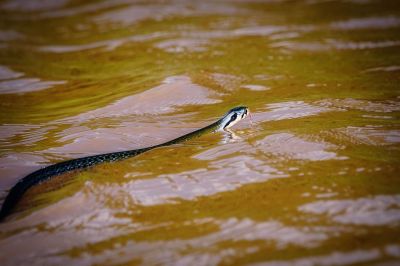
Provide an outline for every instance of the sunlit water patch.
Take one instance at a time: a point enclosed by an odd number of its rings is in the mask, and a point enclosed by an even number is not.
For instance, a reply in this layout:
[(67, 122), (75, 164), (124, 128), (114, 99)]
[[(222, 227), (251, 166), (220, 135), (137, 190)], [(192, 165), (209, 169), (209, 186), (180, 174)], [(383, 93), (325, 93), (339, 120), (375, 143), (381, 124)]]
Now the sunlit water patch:
[(348, 252), (334, 252), (329, 254), (309, 257), (301, 257), (301, 258), (284, 261), (274, 261), (262, 263), (255, 263), (249, 265), (256, 266), (292, 266), (315, 265), (349, 265), (361, 263), (371, 263), (378, 259), (383, 255), (379, 249), (375, 248), (376, 249), (360, 250), (356, 250)]
[[(331, 228), (317, 228), (313, 229), (288, 226), (276, 221), (257, 222), (250, 219), (240, 219), (234, 218), (223, 220), (217, 220), (210, 218), (206, 218), (187, 223), (186, 226), (201, 226), (209, 224), (216, 226), (220, 230), (189, 239), (178, 239), (163, 241), (138, 242), (130, 240), (120, 242), (117, 236), (118, 229), (114, 228), (115, 244), (111, 249), (112, 253), (116, 252), (121, 255), (114, 258), (110, 252), (101, 251), (87, 259), (87, 263), (102, 263), (107, 262), (122, 263), (141, 258), (144, 264), (155, 264), (166, 261), (176, 264), (185, 264), (195, 260), (197, 265), (216, 265), (233, 257), (239, 257), (254, 253), (259, 250), (256, 245), (251, 245), (245, 249), (230, 247), (221, 247), (222, 244), (233, 240), (251, 243), (253, 241), (271, 242), (281, 249), (289, 245), (293, 245), (301, 247), (312, 247), (321, 242), (326, 240), (327, 236), (323, 231), (331, 231)], [(61, 261), (65, 263), (76, 263), (82, 260), (85, 253), (81, 254), (74, 258), (62, 254), (71, 246), (71, 239), (66, 238), (62, 249), (55, 249), (37, 250), (35, 261), (46, 264)], [(82, 242), (75, 241), (75, 247), (87, 243), (100, 244), (103, 236), (107, 236), (107, 231), (99, 237), (95, 235), (100, 228), (94, 227), (92, 228), (84, 228), (80, 231), (81, 236), (73, 235)], [(7, 249), (12, 253), (12, 247), (16, 247), (16, 237), (10, 237)], [(31, 232), (25, 233), (25, 236), (32, 235), (31, 239), (27, 244), (33, 244), (40, 239), (35, 238), (35, 229)], [(69, 231), (61, 229), (58, 234), (67, 233)], [(146, 229), (151, 231), (152, 226), (145, 226)], [(163, 250), (154, 254), (154, 249)], [(135, 223), (130, 231), (135, 231)], [(26, 262), (22, 257), (19, 262)], [(85, 241), (83, 236), (90, 237)], [(187, 252), (193, 249), (197, 252)], [(164, 225), (167, 229), (169, 224)], [(47, 236), (53, 234), (49, 232)]]
[(188, 51), (191, 52), (201, 52), (206, 50), (207, 48), (204, 46), (209, 43), (207, 40), (197, 39), (174, 39), (172, 40), (168, 40), (157, 43), (156, 46), (157, 48), (162, 49), (168, 52), (177, 53)]
[(19, 72), (14, 71), (6, 66), (0, 66), (0, 94), (24, 93), (41, 90), (47, 89), (52, 87), (56, 85), (65, 84), (67, 81), (43, 81), (37, 78), (23, 78), (24, 74)]
[(391, 65), (393, 66), (383, 66), (371, 68), (365, 70), (364, 72), (389, 72), (400, 71), (400, 66), (396, 65)]
[(17, 78), (23, 76), (23, 74), (19, 72), (14, 71), (9, 68), (5, 66), (0, 66), (0, 80), (3, 80)]
[(149, 4), (143, 5), (134, 4), (130, 6), (107, 12), (98, 16), (94, 20), (98, 23), (108, 22), (119, 23), (126, 25), (131, 25), (147, 19), (162, 20), (166, 18), (179, 15), (180, 16), (190, 16), (211, 15), (215, 14), (222, 15), (230, 15), (238, 13), (238, 8), (223, 3), (210, 5), (209, 3), (196, 2), (188, 4), (181, 2), (181, 3), (162, 5), (163, 4), (153, 5)]
[(77, 117), (69, 118), (66, 120), (79, 121), (85, 121), (91, 119), (102, 117), (109, 117), (135, 115), (154, 114), (161, 114), (174, 111), (176, 107), (192, 104), (192, 105), (209, 104), (216, 103), (221, 101), (217, 99), (218, 95), (202, 86), (192, 83), (190, 78), (186, 76), (173, 76), (165, 79), (162, 85), (149, 89), (141, 93), (124, 98), (108, 106), (94, 110), (78, 115)]
[(3, 141), (7, 141), (7, 139), (20, 135), (31, 129), (36, 128), (38, 127), (33, 125), (15, 124), (6, 124), (0, 126), (0, 137)]
[(397, 99), (381, 101), (371, 101), (359, 99), (346, 98), (348, 99), (328, 99), (322, 100), (317, 102), (318, 105), (325, 107), (331, 108), (333, 107), (339, 109), (350, 110), (352, 109), (365, 111), (369, 112), (388, 113), (393, 112), (400, 111), (400, 103)]
[(379, 126), (370, 126), (360, 127), (348, 126), (350, 127), (342, 128), (330, 131), (330, 134), (334, 134), (337, 139), (341, 141), (346, 140), (352, 143), (356, 144), (379, 145), (391, 145), (395, 144), (400, 143), (400, 130), (389, 129), (385, 129)]
[(396, 47), (400, 46), (400, 40), (376, 41), (348, 41), (337, 39), (330, 39), (322, 42), (314, 41), (307, 42), (295, 41), (284, 41), (273, 43), (271, 46), (275, 48), (283, 48), (289, 50), (298, 51), (321, 52), (325, 52), (331, 50), (365, 50), (385, 48)]
[(400, 18), (398, 17), (393, 16), (389, 16), (387, 17), (375, 17), (357, 18), (351, 19), (344, 21), (335, 22), (331, 23), (331, 27), (334, 29), (345, 30), (355, 30), (378, 29), (383, 29), (400, 27)]
[(327, 215), (335, 222), (347, 224), (366, 225), (375, 226), (396, 224), (400, 222), (400, 195), (377, 195), (379, 196), (345, 200), (335, 200), (319, 201), (306, 204), (299, 207), (299, 210), (303, 212), (321, 215)]
[(326, 107), (320, 107), (316, 105), (309, 104), (301, 101), (296, 101), (292, 102), (287, 102), (267, 104), (266, 109), (268, 111), (258, 112), (253, 116), (255, 122), (262, 121), (272, 121), (288, 119), (292, 119), (310, 116), (316, 115), (320, 113), (330, 111), (330, 109)]
[(42, 11), (56, 9), (62, 7), (68, 2), (70, 1), (66, 0), (56, 1), (49, 0), (41, 1), (33, 0), (35, 1), (13, 0), (7, 0), (9, 1), (4, 1), (1, 6), (2, 9), (13, 11), (22, 11), (26, 12), (31, 11)]
[[(125, 44), (139, 42), (144, 42), (159, 41), (154, 44), (154, 47), (171, 53), (204, 52), (208, 50), (214, 44), (218, 44), (218, 40), (229, 39), (234, 39), (242, 37), (269, 37), (273, 40), (289, 39), (300, 36), (301, 33), (305, 33), (313, 30), (311, 26), (295, 25), (291, 25), (290, 27), (273, 25), (264, 25), (262, 26), (257, 26), (237, 28), (227, 29), (224, 28), (207, 31), (203, 31), (195, 29), (177, 32), (166, 31), (153, 33), (128, 36), (106, 40), (101, 40), (89, 43), (72, 45), (49, 45), (38, 47), (39, 51), (47, 52), (62, 53), (75, 52), (99, 48), (103, 48), (107, 51), (111, 51)], [(221, 53), (215, 52), (216, 56)], [(134, 9), (139, 11), (137, 8)]]
[(163, 37), (170, 36), (171, 34), (160, 32), (154, 32), (156, 33), (128, 36), (126, 37), (108, 40), (103, 40), (85, 44), (67, 45), (49, 45), (38, 47), (38, 50), (42, 52), (61, 53), (77, 52), (94, 49), (102, 48), (107, 51), (111, 51), (125, 44), (142, 42), (153, 41), (159, 39)]
[(338, 156), (334, 151), (329, 151), (335, 147), (331, 144), (319, 142), (308, 141), (289, 133), (280, 133), (268, 136), (261, 140), (256, 142), (257, 147), (267, 154), (272, 154), (279, 157), (294, 159), (315, 161), (337, 159), (346, 159), (346, 157)]
[[(246, 184), (266, 181), (270, 179), (279, 178), (287, 176), (286, 174), (265, 164), (261, 161), (255, 159), (248, 156), (239, 156), (228, 159), (217, 160), (211, 163), (208, 168), (201, 168), (175, 174), (161, 175), (153, 179), (135, 180), (129, 182), (123, 185), (120, 189), (127, 191), (131, 194), (132, 199), (139, 204), (144, 205), (150, 205), (168, 203), (173, 203), (176, 199), (193, 200), (198, 197), (203, 196), (207, 196), (226, 191), (233, 190)], [(104, 193), (115, 190), (111, 185), (100, 189)], [(131, 176), (134, 178), (135, 174)]]
[(39, 79), (35, 78), (20, 78), (22, 79), (10, 80), (0, 81), (0, 93), (2, 94), (17, 93), (24, 93), (41, 90), (47, 89), (52, 87), (56, 85), (63, 84), (66, 82), (64, 81), (43, 81)]
[(229, 74), (223, 73), (211, 73), (210, 76), (213, 83), (214, 83), (225, 90), (233, 90), (237, 89), (243, 80), (241, 77)]
[[(211, 161), (227, 156), (241, 153), (242, 154), (250, 154), (253, 150), (253, 146), (243, 141), (233, 141), (230, 143), (224, 143), (223, 145), (219, 145), (216, 147), (211, 148), (201, 152), (194, 155), (193, 158), (200, 160), (204, 160)], [(251, 157), (247, 159), (251, 160)]]
[(270, 88), (263, 85), (249, 84), (247, 85), (243, 85), (242, 88), (248, 89), (254, 91), (262, 91), (269, 90)]

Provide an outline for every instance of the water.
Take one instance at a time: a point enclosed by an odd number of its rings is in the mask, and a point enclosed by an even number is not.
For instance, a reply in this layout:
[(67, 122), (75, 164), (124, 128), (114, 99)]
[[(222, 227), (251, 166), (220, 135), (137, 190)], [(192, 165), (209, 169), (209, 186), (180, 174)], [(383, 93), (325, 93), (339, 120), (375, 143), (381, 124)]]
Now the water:
[(213, 122), (235, 105), (248, 105), (252, 113), (254, 123), (244, 120), (233, 128), (236, 134), (232, 137), (222, 133), (209, 134), (176, 146), (161, 148), (122, 162), (101, 165), (86, 171), (66, 174), (30, 190), (8, 221), (0, 225), (0, 258), (3, 265), (29, 264), (34, 265), (114, 265), (118, 264), (161, 265), (394, 265), (400, 264), (400, 165), (400, 91), (400, 7), (397, 1), (350, 0), (346, 1), (158, 1), (144, 2), (131, 0), (109, 1), (40, 1), (6, 0), (0, 2), (0, 196), (4, 198), (9, 188), (25, 175), (41, 167), (64, 160), (93, 154), (139, 148), (164, 142)]

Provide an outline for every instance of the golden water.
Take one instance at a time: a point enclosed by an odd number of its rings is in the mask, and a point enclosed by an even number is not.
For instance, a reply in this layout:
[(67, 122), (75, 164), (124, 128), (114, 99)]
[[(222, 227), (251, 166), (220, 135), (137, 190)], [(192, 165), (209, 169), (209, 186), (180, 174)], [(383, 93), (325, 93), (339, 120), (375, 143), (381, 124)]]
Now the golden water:
[(1, 265), (270, 265), (398, 265), (400, 261), (400, 74), (400, 6), (398, 1), (353, 0), (341, 1), (116, 1), (38, 1), (6, 0), (0, 2), (0, 197), (4, 199), (9, 188), (25, 175), (41, 167), (64, 160), (93, 154), (139, 148), (164, 142), (213, 122), (235, 105), (247, 105), (253, 113), (253, 125), (246, 119), (234, 127), (235, 137), (221, 133), (209, 134), (182, 144), (158, 149), (125, 161), (100, 165), (86, 171), (66, 174), (29, 191), (14, 214), (0, 226), (0, 257)]

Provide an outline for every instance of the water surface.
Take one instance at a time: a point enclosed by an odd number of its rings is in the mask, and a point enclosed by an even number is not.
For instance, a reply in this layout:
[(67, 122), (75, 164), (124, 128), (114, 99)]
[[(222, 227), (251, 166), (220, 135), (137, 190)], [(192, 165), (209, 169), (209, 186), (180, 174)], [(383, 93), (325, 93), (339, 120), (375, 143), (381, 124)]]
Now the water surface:
[(182, 144), (158, 149), (125, 161), (100, 165), (86, 171), (70, 173), (31, 189), (8, 220), (0, 225), (0, 259), (3, 265), (119, 265), (354, 265), (396, 265), (400, 263), (400, 123), (400, 7), (397, 1), (213, 1), (39, 1), (5, 0), (0, 3), (0, 199), (23, 176), (42, 167), (64, 160), (94, 154), (140, 148), (164, 142), (213, 122), (231, 108), (238, 105), (248, 105), (253, 115), (253, 125), (248, 119), (235, 126), (233, 137), (223, 133), (209, 134)]

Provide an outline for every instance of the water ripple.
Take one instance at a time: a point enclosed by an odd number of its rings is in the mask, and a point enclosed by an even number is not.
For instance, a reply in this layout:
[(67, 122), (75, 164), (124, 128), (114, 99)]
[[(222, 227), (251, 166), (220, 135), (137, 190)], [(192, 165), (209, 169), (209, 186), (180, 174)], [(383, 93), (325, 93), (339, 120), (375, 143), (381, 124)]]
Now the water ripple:
[[(187, 200), (193, 200), (201, 196), (213, 195), (221, 192), (233, 190), (246, 184), (258, 182), (263, 182), (270, 179), (286, 177), (287, 175), (280, 171), (267, 165), (262, 161), (253, 158), (248, 156), (239, 156), (231, 158), (218, 160), (211, 162), (208, 168), (201, 168), (174, 174), (161, 175), (155, 178), (149, 179), (131, 181), (123, 185), (122, 188), (130, 193), (134, 201), (142, 205), (153, 205), (167, 203), (173, 203), (176, 198)], [(112, 192), (116, 189), (109, 186), (101, 189), (103, 192), (108, 191)]]
[(387, 17), (373, 17), (359, 18), (355, 18), (344, 21), (342, 21), (334, 22), (330, 24), (331, 28), (335, 29), (344, 30), (349, 30), (372, 29), (384, 29), (391, 28), (400, 27), (400, 18), (398, 17), (393, 16), (389, 16)]
[(116, 23), (120, 23), (124, 25), (131, 25), (140, 21), (149, 19), (160, 20), (176, 15), (185, 16), (193, 16), (217, 14), (222, 15), (229, 15), (236, 14), (242, 11), (242, 9), (221, 3), (211, 5), (210, 3), (202, 2), (195, 2), (188, 4), (181, 3), (168, 5), (154, 4), (140, 5), (136, 4), (116, 10), (109, 11), (95, 17), (94, 21), (98, 23), (111, 22)]
[(54, 87), (56, 85), (64, 84), (67, 82), (65, 81), (43, 81), (37, 78), (23, 78), (19, 79), (13, 80), (0, 81), (0, 94), (5, 94), (24, 93), (42, 90)]
[(162, 37), (170, 36), (172, 35), (168, 33), (158, 32), (153, 33), (140, 35), (134, 35), (121, 38), (116, 38), (108, 40), (104, 40), (85, 44), (69, 45), (47, 45), (38, 47), (38, 50), (43, 52), (60, 53), (78, 52), (92, 49), (101, 48), (105, 48), (106, 51), (111, 51), (125, 44), (133, 42), (140, 42), (151, 41), (156, 40)]
[(22, 11), (26, 12), (33, 11), (43, 11), (57, 9), (62, 7), (66, 5), (69, 1), (70, 0), (59, 0), (55, 1), (51, 0), (43, 0), (39, 1), (35, 0), (30, 1), (22, 0), (8, 0), (3, 3), (2, 2), (1, 8), (11, 11)]
[(400, 130), (392, 129), (386, 129), (379, 126), (374, 126), (370, 125), (362, 127), (349, 126), (345, 128), (341, 128), (332, 130), (326, 132), (326, 134), (331, 135), (341, 142), (346, 141), (350, 143), (357, 144), (362, 144), (378, 146), (383, 145), (391, 145), (395, 144), (400, 143)]
[(298, 258), (286, 261), (272, 261), (268, 262), (258, 263), (249, 264), (249, 266), (296, 266), (331, 265), (349, 265), (370, 262), (375, 260), (381, 257), (381, 253), (379, 249), (375, 248), (376, 249), (362, 250), (355, 250), (347, 252), (335, 252), (324, 255)]
[(24, 75), (23, 73), (18, 72), (14, 71), (9, 68), (5, 66), (1, 66), (0, 64), (0, 80), (9, 79), (18, 78)]
[(345, 200), (339, 200), (317, 201), (303, 205), (298, 208), (302, 212), (321, 215), (326, 215), (336, 222), (346, 224), (366, 225), (375, 226), (397, 224), (400, 222), (400, 195), (379, 195), (370, 197)]
[(97, 119), (101, 117), (112, 117), (133, 115), (156, 114), (161, 114), (174, 111), (176, 107), (186, 105), (211, 104), (221, 102), (217, 99), (217, 95), (205, 87), (192, 83), (191, 79), (187, 76), (172, 76), (165, 79), (162, 85), (149, 89), (141, 93), (123, 98), (105, 107), (83, 113), (77, 116), (64, 119), (66, 121), (85, 121), (91, 119)]
[(288, 133), (280, 133), (276, 134), (270, 135), (261, 140), (256, 142), (257, 147), (267, 154), (272, 154), (279, 157), (295, 159), (315, 161), (327, 160), (336, 159), (344, 159), (347, 157), (340, 157), (334, 152), (325, 150), (335, 148), (335, 146), (331, 144), (320, 142), (315, 142), (304, 140), (292, 134)]
[(266, 107), (271, 111), (258, 112), (253, 115), (255, 122), (268, 121), (274, 121), (279, 120), (299, 118), (303, 117), (316, 115), (323, 112), (332, 111), (328, 107), (322, 106), (313, 105), (302, 101), (289, 101), (291, 102), (286, 102), (267, 104)]
[(24, 93), (42, 90), (50, 88), (56, 85), (65, 84), (67, 81), (43, 81), (38, 78), (21, 78), (25, 74), (18, 72), (14, 71), (9, 68), (5, 66), (0, 66), (0, 94), (5, 94)]
[(375, 112), (388, 113), (393, 112), (400, 111), (400, 101), (396, 100), (375, 101), (359, 99), (347, 98), (345, 99), (326, 99), (316, 102), (316, 104), (322, 107), (327, 108), (333, 108), (337, 110), (339, 109), (346, 110), (350, 110), (352, 109), (365, 111), (370, 112)]

